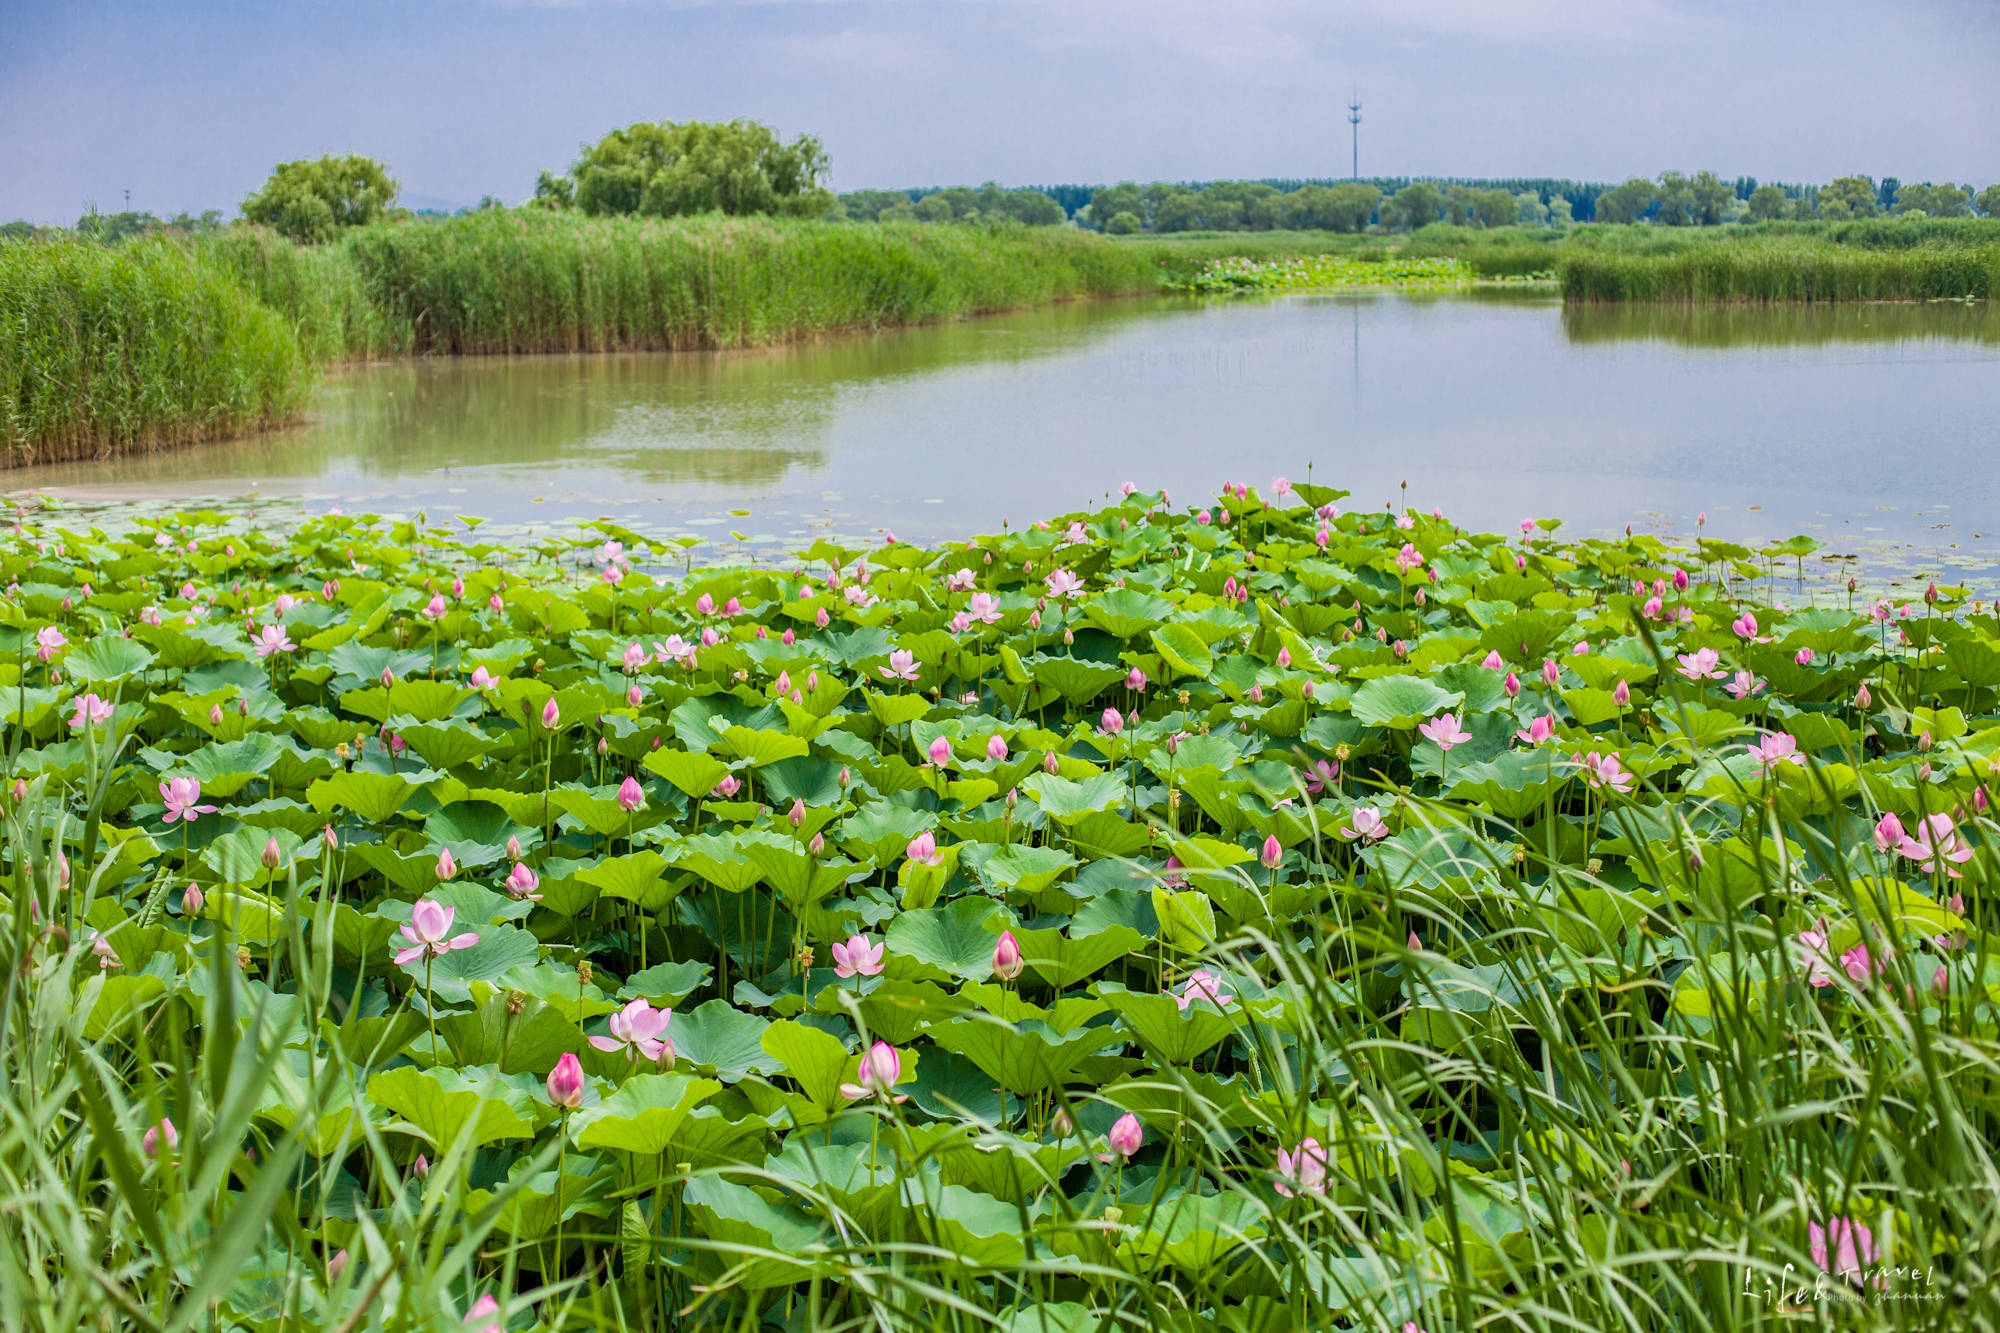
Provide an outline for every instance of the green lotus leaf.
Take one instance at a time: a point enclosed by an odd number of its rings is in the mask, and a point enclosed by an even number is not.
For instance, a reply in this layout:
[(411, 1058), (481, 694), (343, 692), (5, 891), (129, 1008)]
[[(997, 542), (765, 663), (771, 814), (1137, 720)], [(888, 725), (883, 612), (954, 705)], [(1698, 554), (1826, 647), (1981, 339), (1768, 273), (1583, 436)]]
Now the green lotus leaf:
[(532, 1138), (539, 1120), (546, 1119), (548, 1113), (537, 1109), (530, 1087), (535, 1081), (529, 1076), (505, 1076), (493, 1070), (422, 1069), (406, 1066), (370, 1077), (366, 1088), (369, 1100), (394, 1115), (437, 1150), (446, 1150), (464, 1138), (474, 1147), (494, 1142)]
[(579, 1148), (601, 1148), (650, 1157), (664, 1155), (675, 1143), (675, 1137), (695, 1108), (722, 1090), (722, 1082), (678, 1073), (636, 1075), (625, 1080), (614, 1093), (573, 1116), (569, 1126)]

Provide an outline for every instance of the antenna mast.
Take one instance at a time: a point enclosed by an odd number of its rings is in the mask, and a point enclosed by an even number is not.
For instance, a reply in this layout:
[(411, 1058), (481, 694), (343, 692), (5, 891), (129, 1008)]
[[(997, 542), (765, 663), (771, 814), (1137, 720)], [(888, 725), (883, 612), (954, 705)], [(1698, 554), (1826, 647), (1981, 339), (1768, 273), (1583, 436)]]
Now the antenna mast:
[(1351, 99), (1348, 106), (1352, 137), (1352, 162), (1351, 167), (1352, 179), (1358, 180), (1358, 126), (1361, 121), (1361, 111), (1362, 105), (1357, 90), (1351, 93)]

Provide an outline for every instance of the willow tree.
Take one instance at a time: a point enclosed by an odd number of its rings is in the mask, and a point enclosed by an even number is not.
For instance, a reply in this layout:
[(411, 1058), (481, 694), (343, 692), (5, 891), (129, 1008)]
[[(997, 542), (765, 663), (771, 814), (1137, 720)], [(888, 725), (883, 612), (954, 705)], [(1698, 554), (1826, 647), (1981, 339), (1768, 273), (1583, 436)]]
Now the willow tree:
[(819, 140), (806, 134), (784, 143), (770, 127), (743, 119), (720, 123), (641, 122), (610, 132), (594, 144), (586, 144), (566, 177), (544, 172), (537, 188), (537, 201), (545, 206), (573, 206), (590, 215), (635, 214), (666, 217), (709, 212), (817, 217), (832, 210), (836, 198), (820, 183), (828, 168), (828, 158)]

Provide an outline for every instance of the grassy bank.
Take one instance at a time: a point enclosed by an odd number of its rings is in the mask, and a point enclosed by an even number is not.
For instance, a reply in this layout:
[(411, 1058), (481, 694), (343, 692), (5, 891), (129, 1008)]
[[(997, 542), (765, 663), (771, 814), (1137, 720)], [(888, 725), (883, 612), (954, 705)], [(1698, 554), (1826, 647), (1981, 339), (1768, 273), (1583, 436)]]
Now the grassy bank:
[(7, 465), (166, 448), (238, 434), (281, 422), (300, 410), (313, 372), (284, 316), (255, 299), (215, 264), (177, 245), (156, 243), (105, 246), (65, 239), (29, 244), (0, 243), (0, 457)]
[(465, 528), (324, 517), (288, 533), (171, 514), (114, 537), (40, 521), (0, 541), (15, 623), (0, 630), (0, 706), (8, 710), (0, 900), (0, 1305), (8, 1328), (480, 1329), (589, 1330), (1002, 1333), (1383, 1331), (1613, 1333), (1992, 1328), (2000, 1215), (2000, 855), (1989, 807), (2000, 735), (2000, 624), (1952, 595), (1871, 608), (1791, 586), (1803, 540), (1765, 548), (1470, 533), (1431, 511), (1340, 513), (1344, 491), (1274, 485), (1174, 507), (1158, 492), (939, 549), (819, 546), (779, 567), (682, 570), (680, 545), (623, 528), (499, 549)]
[(1856, 248), (1812, 237), (1752, 237), (1728, 243), (1701, 244), (1658, 256), (1568, 247), (1557, 263), (1566, 302), (1827, 302), (1989, 298), (2000, 292), (2000, 244), (1959, 246), (1935, 244), (1893, 248)]
[(182, 443), (255, 429), (297, 412), (318, 363), (373, 357), (739, 347), (956, 317), (1059, 300), (1156, 291), (1160, 270), (1153, 254), (1073, 231), (839, 224), (751, 219), (673, 221), (598, 219), (516, 210), (362, 228), (325, 247), (300, 247), (260, 229), (236, 228), (211, 236), (100, 247), (71, 242), (0, 244), (0, 388), (7, 458), (15, 463)]

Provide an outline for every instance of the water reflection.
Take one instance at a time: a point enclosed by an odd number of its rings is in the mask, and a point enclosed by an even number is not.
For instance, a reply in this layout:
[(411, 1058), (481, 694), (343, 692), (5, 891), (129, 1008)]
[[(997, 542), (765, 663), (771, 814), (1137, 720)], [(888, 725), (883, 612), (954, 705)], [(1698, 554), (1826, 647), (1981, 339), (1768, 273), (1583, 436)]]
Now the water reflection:
[(1563, 307), (1562, 326), (1569, 339), (1576, 344), (1645, 340), (1696, 348), (1774, 347), (1937, 340), (2000, 345), (2000, 303), (1985, 301), (1937, 301), (1763, 306), (1742, 304), (1597, 304)]
[(1617, 532), (1629, 523), (1683, 536), (1706, 510), (1709, 534), (1752, 543), (1807, 531), (1871, 570), (1928, 568), (1960, 578), (1992, 567), (1990, 525), (2000, 520), (2000, 425), (1992, 411), (2000, 344), (1992, 305), (1565, 308), (1546, 291), (1512, 289), (1471, 295), (1347, 293), (1202, 303), (1164, 300), (1088, 303), (760, 351), (399, 362), (331, 374), (308, 426), (266, 438), (166, 455), (20, 472), (15, 482), (105, 499), (163, 499), (233, 493), (388, 513), (480, 513), (501, 533), (606, 515), (648, 529), (795, 542), (816, 533), (932, 542), (1091, 503), (1129, 479), (1195, 499), (1227, 480), (1312, 475), (1353, 491), (1352, 508), (1408, 501), (1496, 531), (1527, 515), (1564, 517), (1568, 534)]

